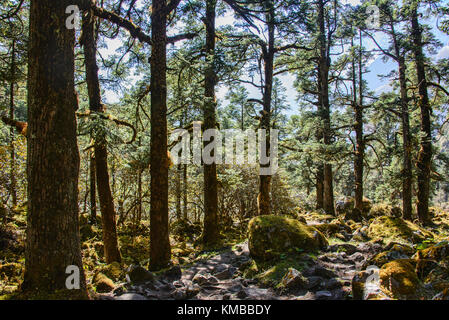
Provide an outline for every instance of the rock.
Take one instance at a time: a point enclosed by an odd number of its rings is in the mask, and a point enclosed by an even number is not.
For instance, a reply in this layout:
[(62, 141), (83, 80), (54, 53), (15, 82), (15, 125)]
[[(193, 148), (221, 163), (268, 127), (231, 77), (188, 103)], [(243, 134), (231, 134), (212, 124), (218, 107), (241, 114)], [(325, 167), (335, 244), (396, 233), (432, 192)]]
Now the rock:
[(171, 267), (170, 269), (164, 272), (162, 276), (169, 279), (174, 280), (180, 279), (182, 276), (182, 271), (180, 266), (178, 265)]
[[(441, 242), (436, 244), (428, 248), (419, 251), (419, 255), (422, 260), (423, 259), (429, 259), (433, 260), (438, 261), (445, 259), (449, 257), (449, 242), (447, 241), (443, 241)], [(415, 259), (418, 255), (417, 253), (414, 257)]]
[(186, 286), (186, 296), (188, 299), (191, 298), (195, 297), (200, 291), (200, 287), (198, 285), (194, 284), (189, 284), (191, 285)]
[(345, 232), (349, 232), (351, 231), (350, 227), (349, 227), (341, 221), (335, 219), (334, 222), (329, 223), (325, 223), (314, 225), (312, 226), (321, 232), (328, 237)]
[(311, 276), (307, 278), (307, 281), (305, 289), (309, 290), (317, 287), (321, 285), (322, 282), (324, 282), (324, 280), (322, 277), (316, 276)]
[(317, 291), (315, 294), (315, 298), (319, 300), (326, 299), (328, 299), (332, 298), (332, 293), (328, 291)]
[(306, 225), (294, 219), (282, 216), (266, 215), (262, 215), (252, 219), (249, 224), (249, 250), (252, 257), (261, 260), (268, 260), (279, 257), (281, 253), (286, 253), (293, 249), (297, 248), (305, 252), (315, 251), (321, 248), (327, 247), (328, 243), (323, 234), (313, 227)]
[(230, 268), (215, 274), (214, 276), (219, 280), (223, 280), (232, 278), (232, 277), (235, 272), (235, 270)]
[(402, 219), (384, 216), (382, 216), (373, 220), (368, 229), (368, 237), (375, 239), (382, 239), (386, 243), (392, 242), (411, 243), (421, 243), (427, 238), (432, 238), (435, 236), (431, 233), (413, 223)]
[(392, 261), (400, 259), (409, 259), (412, 255), (414, 251), (412, 247), (404, 244), (394, 243), (392, 242), (386, 247), (384, 251), (377, 254), (366, 262), (363, 267), (366, 267), (370, 265), (374, 265), (380, 268), (385, 264)]
[(346, 257), (348, 258), (346, 259), (356, 262), (361, 262), (365, 260), (365, 256), (361, 253), (360, 252), (356, 252), (351, 255)]
[(407, 299), (414, 298), (419, 286), (419, 280), (415, 271), (415, 267), (412, 259), (400, 259), (388, 263), (383, 266), (382, 267), (379, 272), (380, 282), (381, 287), (386, 291), (389, 292), (392, 297), (397, 298), (405, 298)]
[(93, 284), (96, 288), (96, 292), (101, 293), (105, 293), (110, 292), (114, 290), (115, 286), (114, 282), (112, 280), (102, 273), (98, 273), (94, 276), (93, 280)]
[(115, 297), (115, 300), (149, 300), (146, 297), (140, 294), (134, 293), (126, 293), (119, 296)]
[(323, 284), (324, 289), (331, 290), (338, 289), (342, 287), (343, 286), (342, 282), (335, 278), (333, 278), (326, 281), (325, 280), (324, 286)]
[(128, 269), (128, 271), (126, 277), (127, 281), (131, 283), (137, 283), (135, 284), (147, 282), (154, 281), (154, 275), (149, 271), (143, 267), (138, 265), (131, 265)]
[(14, 277), (20, 277), (23, 269), (22, 264), (16, 263), (7, 263), (5, 264), (0, 264), (0, 279), (2, 278), (1, 275), (3, 275), (7, 278), (5, 279), (10, 279)]
[[(336, 211), (338, 215), (343, 215), (350, 211), (354, 208), (354, 199), (355, 198), (352, 197), (339, 201), (336, 202)], [(360, 212), (364, 215), (367, 215), (371, 209), (372, 205), (372, 202), (368, 199), (367, 198), (363, 198), (362, 203), (362, 212)]]
[(353, 300), (379, 300), (388, 299), (388, 297), (384, 294), (380, 288), (380, 283), (378, 269), (369, 269), (356, 273), (351, 281)]
[(248, 296), (245, 290), (243, 289), (239, 291), (236, 295), (237, 298), (241, 299), (245, 299), (247, 296), (248, 298)]
[(204, 275), (200, 273), (198, 273), (193, 277), (192, 281), (193, 283), (197, 283), (199, 285), (203, 285), (208, 283), (208, 278)]
[(308, 283), (308, 280), (297, 270), (293, 268), (289, 268), (287, 272), (284, 276), (281, 281), (281, 285), (284, 287), (288, 289), (301, 289), (307, 287)]
[(338, 277), (338, 275), (332, 271), (325, 268), (321, 266), (318, 265), (304, 271), (306, 272), (304, 273), (308, 275), (313, 275), (328, 279)]
[(353, 253), (357, 252), (357, 247), (351, 244), (344, 243), (346, 244), (337, 244), (329, 246), (329, 250), (333, 252), (344, 252), (348, 255), (352, 255)]
[(119, 281), (124, 280), (124, 279), (126, 275), (121, 265), (117, 262), (114, 262), (110, 264), (99, 268), (99, 272), (101, 272), (114, 281)]
[(444, 290), (433, 297), (432, 300), (449, 300), (449, 289), (446, 289)]

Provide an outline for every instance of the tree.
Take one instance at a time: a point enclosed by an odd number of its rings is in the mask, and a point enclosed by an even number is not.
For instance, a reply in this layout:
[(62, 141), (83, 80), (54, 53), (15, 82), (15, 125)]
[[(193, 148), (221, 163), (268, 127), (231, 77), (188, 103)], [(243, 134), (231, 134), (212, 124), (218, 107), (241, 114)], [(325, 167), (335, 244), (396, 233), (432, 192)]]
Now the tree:
[[(206, 13), (204, 21), (206, 29), (206, 64), (204, 86), (205, 94), (204, 111), (204, 130), (212, 129), (216, 129), (216, 110), (215, 87), (217, 77), (215, 69), (215, 20), (216, 0), (206, 0)], [(218, 188), (216, 162), (209, 164), (204, 164), (204, 217), (203, 240), (204, 244), (213, 244), (217, 242), (219, 237), (218, 210)], [(209, 143), (205, 141), (205, 146)]]
[[(77, 145), (75, 112), (78, 106), (74, 85), (74, 54), (75, 32), (66, 28), (66, 8), (74, 1), (63, 0), (56, 2), (48, 0), (33, 1), (31, 2), (30, 17), (29, 70), (28, 87), (28, 144), (27, 148), (28, 206), (25, 263), (25, 272), (22, 289), (33, 294), (54, 294), (58, 297), (87, 298), (87, 293), (81, 257), (78, 217), (78, 187), (79, 157)], [(80, 288), (72, 290), (66, 289), (66, 268), (71, 265), (78, 267), (80, 278)]]
[[(113, 199), (109, 182), (109, 176), (107, 158), (107, 147), (104, 133), (94, 136), (94, 148), (95, 160), (90, 163), (95, 165), (95, 174), (92, 178), (96, 177), (96, 183), (98, 187), (98, 191), (102, 221), (102, 227), (105, 258), (108, 264), (121, 261), (121, 257), (118, 244), (116, 225), (116, 217)], [(81, 42), (84, 48), (86, 75), (86, 79), (88, 90), (90, 110), (93, 112), (104, 113), (104, 106), (101, 100), (100, 84), (98, 78), (98, 68), (96, 60), (96, 55), (97, 51), (95, 33), (95, 17), (92, 10), (86, 10), (83, 14), (82, 38)], [(95, 200), (95, 195), (93, 194), (92, 204)], [(90, 208), (95, 211), (95, 207)]]
[(416, 165), (418, 170), (417, 185), (418, 183), (417, 198), (417, 211), (419, 220), (421, 224), (426, 225), (430, 223), (429, 212), (430, 180), (432, 153), (432, 144), (430, 106), (427, 85), (425, 65), (425, 57), (423, 51), (422, 28), (419, 23), (418, 12), (419, 1), (412, 1), (410, 9), (410, 18), (412, 42), (413, 42), (412, 51), (413, 51), (418, 85), (418, 105), (420, 109), (421, 128), (420, 126), (421, 133), (420, 148)]

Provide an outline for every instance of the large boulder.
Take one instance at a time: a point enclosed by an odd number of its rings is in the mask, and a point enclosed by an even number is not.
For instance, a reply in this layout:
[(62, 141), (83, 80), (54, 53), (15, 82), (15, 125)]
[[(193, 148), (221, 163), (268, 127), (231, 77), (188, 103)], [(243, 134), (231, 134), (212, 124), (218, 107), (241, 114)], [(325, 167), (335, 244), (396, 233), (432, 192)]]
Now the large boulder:
[(400, 260), (395, 260), (384, 265), (379, 271), (380, 283), (382, 290), (392, 297), (400, 299), (416, 299), (420, 283), (418, 276), (415, 271), (415, 264), (414, 260), (408, 259), (398, 259)]
[(409, 221), (404, 220), (400, 218), (396, 218), (388, 216), (382, 216), (373, 220), (368, 229), (368, 236), (373, 239), (380, 239), (387, 243), (393, 242), (406, 243), (422, 243), (425, 239), (434, 237), (434, 235), (430, 232)]
[(249, 235), (249, 248), (251, 256), (256, 259), (263, 260), (268, 260), (279, 257), (283, 253), (287, 253), (296, 250), (302, 252), (311, 252), (328, 246), (328, 242), (323, 234), (315, 228), (307, 225), (295, 219), (289, 218), (283, 216), (265, 215), (253, 218), (250, 222), (248, 227)]

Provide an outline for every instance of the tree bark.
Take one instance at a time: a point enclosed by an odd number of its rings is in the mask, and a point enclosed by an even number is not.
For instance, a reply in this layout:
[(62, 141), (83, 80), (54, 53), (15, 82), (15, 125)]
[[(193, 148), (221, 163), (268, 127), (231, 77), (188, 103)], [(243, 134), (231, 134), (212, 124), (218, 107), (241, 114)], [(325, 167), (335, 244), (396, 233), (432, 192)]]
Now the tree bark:
[[(321, 98), (321, 117), (323, 124), (323, 143), (326, 145), (331, 145), (330, 111), (329, 96), (329, 69), (330, 65), (329, 48), (329, 39), (327, 39), (327, 34), (325, 26), (325, 4), (323, 0), (318, 0), (318, 12), (319, 36), (320, 47), (319, 68), (320, 73), (319, 74), (321, 86), (321, 90), (320, 94)], [(327, 214), (335, 215), (334, 205), (332, 165), (326, 161), (324, 165), (323, 195), (324, 199), (324, 209)]]
[[(75, 32), (65, 27), (65, 10), (73, 1), (31, 0), (29, 32), (28, 97), (27, 171), (28, 193), (28, 207), (25, 256), (25, 271), (22, 289), (32, 294), (39, 294), (39, 297), (84, 299), (88, 298), (81, 256), (78, 213), (78, 179), (80, 162), (77, 143), (75, 112), (78, 106), (74, 85), (74, 54)], [(80, 289), (68, 290), (66, 286), (66, 268), (73, 265), (79, 268), (80, 282)]]
[(95, 159), (94, 155), (90, 155), (90, 168), (89, 172), (90, 188), (90, 220), (92, 224), (96, 224), (96, 216), (97, 212), (96, 201), (96, 170)]
[(417, 164), (418, 173), (417, 178), (418, 187), (417, 196), (417, 211), (419, 220), (421, 224), (426, 225), (430, 223), (429, 214), (430, 177), (432, 152), (431, 138), (431, 127), (430, 108), (425, 70), (425, 59), (423, 51), (422, 32), (418, 19), (418, 4), (414, 2), (412, 11), (411, 20), (413, 48), (412, 48), (414, 55), (418, 85), (418, 104), (421, 114), (421, 125), (420, 129), (421, 133), (420, 148), (418, 155)]
[[(112, 194), (110, 189), (107, 156), (107, 148), (104, 135), (100, 136), (96, 136), (94, 149), (96, 170), (96, 179), (102, 219), (102, 227), (105, 259), (108, 264), (121, 261), (116, 228), (116, 217)], [(86, 10), (83, 14), (83, 30), (82, 43), (84, 47), (84, 51), (86, 72), (86, 79), (88, 90), (90, 110), (96, 112), (104, 112), (104, 106), (101, 101), (100, 83), (98, 77), (98, 68), (96, 60), (96, 51), (97, 53), (95, 34), (95, 17), (91, 10)]]
[[(265, 79), (263, 97), (263, 112), (261, 120), (261, 129), (266, 129), (266, 142), (265, 140), (267, 155), (269, 157), (270, 143), (270, 137), (271, 107), (272, 95), (273, 77), (274, 55), (274, 40), (275, 32), (274, 9), (274, 3), (270, 0), (265, 1), (266, 19), (268, 34), (268, 43), (263, 49), (264, 73), (264, 81)], [(258, 201), (258, 215), (267, 215), (271, 213), (271, 175), (259, 175), (260, 179)], [(263, 165), (268, 167), (271, 164)]]
[[(204, 116), (204, 129), (216, 129), (216, 108), (215, 87), (216, 83), (215, 62), (215, 20), (216, 0), (206, 0), (206, 16), (204, 21), (206, 29), (206, 40), (207, 66), (205, 72), (205, 89)], [(218, 189), (216, 163), (214, 162), (210, 164), (204, 164), (204, 222), (202, 240), (204, 244), (209, 245), (215, 244), (219, 239), (218, 210)], [(210, 142), (203, 142), (206, 145)]]
[(364, 163), (365, 143), (363, 133), (363, 95), (362, 60), (362, 36), (360, 30), (359, 34), (360, 40), (359, 57), (358, 66), (359, 96), (357, 102), (357, 95), (355, 73), (355, 61), (353, 65), (354, 85), (354, 111), (355, 121), (354, 125), (356, 136), (356, 144), (354, 164), (355, 192), (354, 203), (354, 207), (362, 212), (363, 210), (363, 179)]
[(166, 101), (167, 95), (166, 72), (166, 38), (167, 10), (165, 0), (153, 0), (152, 5), (152, 21), (151, 25), (152, 31), (152, 52), (150, 61), (151, 67), (151, 148), (150, 154), (151, 158), (150, 166), (151, 182), (150, 219), (151, 226), (150, 231), (150, 269), (157, 270), (166, 267), (170, 261), (171, 253), (169, 238), (168, 219), (168, 169), (167, 146), (167, 108)]
[[(13, 126), (10, 129), (10, 188), (10, 192), (12, 199), (12, 205), (15, 207), (17, 204), (16, 181), (15, 168), (15, 149), (14, 140), (15, 136)], [(10, 108), (9, 112), (10, 119), (14, 120), (14, 113), (15, 109), (14, 94), (15, 79), (16, 57), (16, 41), (14, 40), (12, 41), (11, 62), (11, 72), (10, 95)]]
[(401, 118), (402, 124), (403, 150), (402, 192), (403, 212), (403, 219), (412, 221), (412, 173), (411, 138), (409, 116), (408, 100), (406, 78), (406, 66), (404, 57), (400, 49), (392, 19), (390, 16), (390, 22), (391, 34), (396, 60), (398, 64), (398, 68), (400, 89)]

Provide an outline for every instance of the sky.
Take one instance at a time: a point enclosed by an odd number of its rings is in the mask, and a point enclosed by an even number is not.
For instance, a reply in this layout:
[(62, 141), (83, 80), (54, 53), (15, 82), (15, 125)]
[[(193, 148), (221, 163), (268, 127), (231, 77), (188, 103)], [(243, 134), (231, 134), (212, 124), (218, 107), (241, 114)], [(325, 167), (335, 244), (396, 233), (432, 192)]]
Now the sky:
[[(363, 76), (368, 84), (369, 89), (373, 91), (377, 94), (388, 91), (390, 87), (388, 80), (380, 79), (378, 75), (383, 75), (387, 74), (392, 70), (397, 68), (396, 64), (390, 60), (386, 62), (382, 61), (382, 57), (378, 56), (377, 58), (373, 58), (371, 62), (368, 66), (368, 73)], [(297, 105), (298, 94), (293, 85), (295, 78), (292, 74), (284, 74), (278, 77), (287, 91), (285, 92), (290, 109), (286, 113), (289, 115), (298, 114), (299, 112)], [(445, 34), (436, 28), (434, 21), (430, 23), (436, 38), (444, 45), (432, 59), (436, 60), (444, 58), (449, 58), (449, 35)], [(120, 45), (119, 40), (109, 40), (107, 43), (107, 48), (99, 50), (104, 57), (114, 53)], [(106, 90), (105, 95), (106, 103), (116, 103), (120, 101), (120, 93), (109, 90)], [(217, 18), (217, 26), (232, 24), (234, 23), (233, 15), (230, 11), (227, 15)], [(225, 86), (218, 86), (217, 94), (217, 98), (221, 103), (226, 104), (225, 97), (228, 90)], [(251, 85), (246, 85), (250, 98), (260, 98), (260, 92)], [(365, 37), (363, 46), (368, 50), (375, 47), (373, 42)], [(383, 45), (387, 39), (381, 36), (376, 36), (378, 42)], [(358, 0), (346, 0), (342, 3), (349, 3), (355, 5), (361, 2)], [(130, 84), (134, 83), (139, 77), (131, 77)]]

